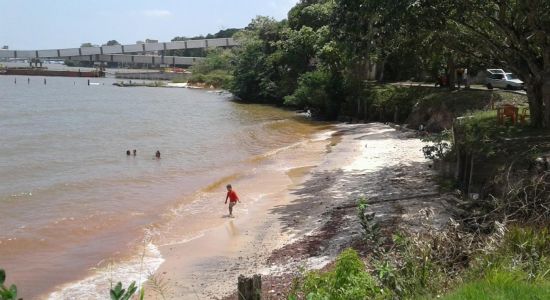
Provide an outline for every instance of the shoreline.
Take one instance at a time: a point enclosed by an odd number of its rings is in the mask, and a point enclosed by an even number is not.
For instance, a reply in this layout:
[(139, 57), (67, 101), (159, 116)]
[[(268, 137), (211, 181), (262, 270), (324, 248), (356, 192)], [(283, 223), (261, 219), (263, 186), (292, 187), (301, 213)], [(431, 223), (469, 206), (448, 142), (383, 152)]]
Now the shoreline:
[[(158, 269), (159, 265), (164, 262), (171, 248), (190, 243), (214, 232), (229, 219), (224, 218), (227, 209), (222, 202), (227, 181), (237, 183), (239, 194), (248, 198), (243, 205), (238, 205), (244, 221), (244, 214), (254, 215), (247, 210), (253, 211), (258, 203), (262, 203), (264, 198), (271, 197), (269, 189), (273, 187), (277, 188), (286, 187), (303, 174), (312, 165), (306, 161), (312, 158), (310, 149), (317, 152), (324, 151), (328, 131), (332, 125), (318, 124), (313, 126), (306, 138), (280, 148), (276, 148), (261, 154), (255, 154), (244, 161), (247, 167), (244, 171), (237, 169), (216, 179), (190, 195), (176, 201), (171, 208), (162, 213), (162, 221), (156, 222), (145, 229), (146, 236), (151, 236), (144, 242), (136, 241), (135, 246), (120, 251), (131, 252), (130, 256), (125, 256), (118, 260), (103, 260), (90, 268), (84, 277), (53, 287), (50, 291), (39, 295), (40, 299), (75, 299), (86, 294), (87, 299), (102, 299), (108, 291), (110, 280), (116, 282), (120, 280), (125, 287), (132, 281), (143, 282)], [(271, 182), (264, 188), (258, 188), (262, 183), (262, 177), (258, 177), (258, 173), (267, 174)], [(249, 182), (255, 178), (260, 181), (244, 189), (239, 182)], [(300, 157), (293, 157), (298, 153)]]
[[(386, 234), (401, 225), (418, 222), (415, 216), (421, 208), (428, 206), (444, 219), (446, 196), (437, 193), (437, 186), (432, 179), (433, 174), (421, 151), (422, 144), (413, 131), (400, 131), (398, 127), (376, 123), (365, 124), (337, 124), (316, 134), (307, 140), (270, 154), (265, 165), (234, 178), (224, 178), (206, 188), (194, 201), (174, 210), (174, 214), (184, 213), (167, 224), (151, 227), (151, 239), (144, 243), (141, 261), (135, 257), (117, 270), (115, 278), (110, 266), (102, 268), (91, 277), (56, 288), (57, 292), (49, 295), (49, 299), (75, 295), (89, 284), (89, 289), (108, 284), (110, 278), (115, 281), (122, 280), (125, 287), (132, 280), (144, 282), (146, 297), (153, 299), (159, 296), (145, 280), (152, 278), (164, 284), (163, 296), (167, 299), (234, 299), (238, 275), (263, 274), (264, 296), (274, 299), (284, 299), (294, 278), (300, 275), (300, 270), (321, 269), (329, 267), (341, 250), (350, 247), (362, 250), (360, 227), (356, 219), (356, 200), (363, 195), (377, 203), (369, 206), (378, 216)], [(236, 218), (226, 218), (226, 206), (223, 206), (223, 188), (227, 180), (231, 182), (243, 200), (235, 209)], [(193, 212), (194, 206), (205, 203), (212, 206), (208, 215)], [(410, 196), (405, 200), (384, 203), (384, 199), (404, 196)], [(416, 194), (430, 196), (414, 198)], [(97, 285), (98, 280), (105, 284)]]
[[(248, 276), (258, 273), (264, 275), (263, 290), (264, 296), (284, 300), (294, 277), (299, 276), (302, 269), (320, 269), (330, 266), (340, 251), (348, 247), (362, 249), (359, 223), (355, 219), (357, 199), (362, 196), (379, 201), (371, 206), (387, 234), (399, 226), (415, 226), (419, 221), (419, 210), (427, 207), (437, 213), (442, 224), (447, 220), (446, 206), (451, 199), (446, 195), (440, 195), (432, 178), (433, 174), (421, 151), (422, 142), (411, 132), (398, 131), (390, 126), (377, 123), (370, 124), (336, 125), (336, 130), (325, 142), (325, 150), (316, 164), (300, 170), (302, 176), (288, 185), (287, 189), (265, 197), (278, 200), (273, 202), (259, 201), (249, 208), (249, 214), (228, 220), (198, 237), (181, 244), (158, 247), (166, 260), (155, 274), (169, 285), (165, 295), (167, 299), (234, 299), (238, 276), (242, 274)], [(402, 201), (383, 202), (386, 198), (410, 196)], [(420, 196), (411, 197), (411, 192)], [(153, 296), (150, 291), (146, 295)]]

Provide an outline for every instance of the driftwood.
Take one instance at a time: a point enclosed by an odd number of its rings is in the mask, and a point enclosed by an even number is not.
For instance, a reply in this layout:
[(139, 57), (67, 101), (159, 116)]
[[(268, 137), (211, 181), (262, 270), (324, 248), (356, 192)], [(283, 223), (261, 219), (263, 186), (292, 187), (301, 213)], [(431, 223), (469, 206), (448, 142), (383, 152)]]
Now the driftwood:
[(253, 275), (253, 277), (246, 277), (241, 274), (238, 278), (238, 300), (261, 300), (261, 275)]

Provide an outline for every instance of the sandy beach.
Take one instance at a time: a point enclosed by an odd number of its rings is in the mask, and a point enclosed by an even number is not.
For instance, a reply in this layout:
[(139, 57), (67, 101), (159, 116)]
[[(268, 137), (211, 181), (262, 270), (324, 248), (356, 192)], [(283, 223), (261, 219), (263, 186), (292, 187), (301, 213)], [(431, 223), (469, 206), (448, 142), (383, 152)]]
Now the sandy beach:
[[(267, 174), (240, 180), (238, 184), (243, 202), (236, 207), (236, 218), (220, 217), (217, 226), (188, 239), (158, 247), (165, 260), (154, 276), (159, 281), (165, 283), (164, 296), (169, 299), (233, 299), (239, 275), (263, 274), (263, 293), (270, 299), (282, 299), (289, 286), (291, 277), (298, 274), (301, 269), (320, 269), (330, 264), (341, 250), (351, 246), (360, 249), (360, 229), (356, 216), (356, 202), (361, 197), (366, 197), (371, 204), (370, 209), (375, 212), (384, 230), (390, 231), (399, 226), (415, 227), (418, 223), (418, 212), (423, 208), (429, 208), (438, 214), (441, 220), (445, 220), (449, 197), (438, 193), (437, 186), (432, 180), (432, 172), (421, 151), (423, 143), (411, 132), (400, 131), (383, 124), (337, 125), (330, 135), (314, 144), (318, 151), (316, 156), (311, 154), (295, 168), (286, 171), (284, 177), (279, 174)], [(252, 203), (246, 202), (246, 186), (252, 186), (256, 189), (265, 189), (265, 196)], [(300, 162), (299, 151), (290, 151), (288, 159), (294, 155), (293, 159)], [(275, 186), (284, 187), (274, 191), (269, 190)], [(149, 290), (150, 296), (156, 294)]]

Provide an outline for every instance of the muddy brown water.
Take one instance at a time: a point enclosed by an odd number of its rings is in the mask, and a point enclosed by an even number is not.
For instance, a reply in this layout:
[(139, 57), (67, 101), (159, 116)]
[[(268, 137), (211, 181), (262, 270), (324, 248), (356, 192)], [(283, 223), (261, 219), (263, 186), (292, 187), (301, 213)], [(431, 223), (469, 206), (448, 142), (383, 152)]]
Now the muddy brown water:
[[(307, 156), (308, 142), (329, 129), (328, 125), (309, 122), (292, 112), (268, 106), (240, 104), (229, 100), (228, 95), (202, 90), (150, 88), (121, 88), (112, 86), (113, 79), (91, 79), (96, 85), (88, 86), (86, 78), (48, 78), (47, 85), (37, 78), (18, 77), (15, 85), (13, 76), (1, 76), (0, 81), (0, 229), (0, 267), (7, 271), (9, 283), (17, 283), (21, 295), (26, 299), (46, 298), (51, 292), (70, 286), (89, 299), (94, 299), (97, 294), (95, 281), (121, 276), (138, 280), (129, 269), (157, 268), (162, 260), (153, 242), (166, 243), (193, 237), (191, 233), (200, 231), (216, 223), (202, 217), (215, 211), (217, 220), (225, 207), (212, 208), (214, 201), (223, 201), (225, 184), (247, 179), (258, 183), (258, 188), (248, 186), (244, 190), (253, 202), (258, 200), (266, 188), (261, 179), (272, 174), (287, 174), (290, 179), (303, 175), (311, 166), (297, 163), (300, 155)], [(136, 264), (140, 249), (147, 249), (147, 257)], [(137, 156), (126, 156), (126, 150), (137, 149)], [(161, 152), (161, 160), (153, 159), (157, 149)], [(288, 184), (274, 179), (269, 184)]]

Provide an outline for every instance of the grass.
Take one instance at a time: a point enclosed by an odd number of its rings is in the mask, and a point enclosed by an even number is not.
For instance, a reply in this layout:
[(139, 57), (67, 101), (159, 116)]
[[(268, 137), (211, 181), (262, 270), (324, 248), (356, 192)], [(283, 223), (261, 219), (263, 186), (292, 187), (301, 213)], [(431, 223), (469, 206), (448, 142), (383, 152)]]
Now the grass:
[(523, 276), (501, 270), (500, 272), (494, 272), (485, 279), (465, 284), (450, 294), (437, 299), (448, 300), (506, 300), (510, 299), (521, 300), (550, 299), (550, 281), (534, 283), (523, 281), (517, 277)]
[(512, 226), (503, 234), (494, 234), (481, 242), (469, 243), (467, 239), (460, 238), (466, 233), (455, 232), (443, 233), (438, 230), (428, 235), (411, 234), (394, 238), (394, 246), (383, 256), (370, 256), (366, 266), (354, 250), (348, 249), (341, 253), (332, 269), (326, 272), (313, 271), (307, 273), (297, 281), (289, 299), (418, 299), (444, 299), (448, 300), (463, 299), (521, 299), (550, 299), (550, 232), (548, 228), (536, 228)]
[(492, 249), (487, 249), (486, 254), (477, 257), (472, 263), (469, 269), (465, 270), (462, 277), (466, 282), (450, 293), (440, 299), (450, 300), (461, 299), (530, 299), (550, 299), (550, 232), (548, 228), (534, 228), (513, 226), (506, 233), (501, 241)]

